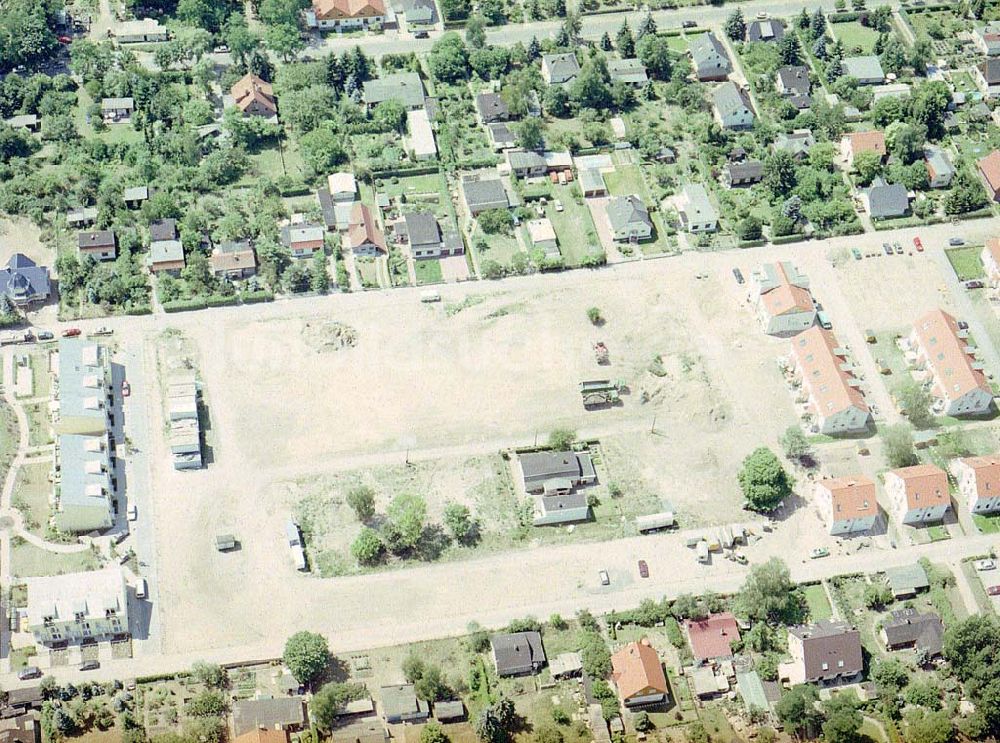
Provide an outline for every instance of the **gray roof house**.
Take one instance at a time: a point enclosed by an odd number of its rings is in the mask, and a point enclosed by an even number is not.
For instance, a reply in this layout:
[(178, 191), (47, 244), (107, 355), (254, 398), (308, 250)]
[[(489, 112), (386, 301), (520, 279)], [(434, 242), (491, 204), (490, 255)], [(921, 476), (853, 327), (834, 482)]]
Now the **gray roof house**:
[(994, 58), (988, 58), (975, 65), (973, 69), (973, 75), (977, 87), (983, 95), (990, 99), (1000, 97), (1000, 59)]
[(443, 231), (434, 215), (428, 212), (410, 212), (404, 215), (403, 222), (396, 227), (404, 237), (409, 246), (409, 252), (414, 259), (431, 258), (436, 258), (444, 256), (464, 254), (464, 244), (460, 235), (454, 231)]
[(116, 238), (113, 230), (96, 230), (78, 233), (78, 250), (81, 256), (90, 255), (97, 260), (113, 260), (116, 256)]
[(518, 457), (524, 488), (527, 493), (542, 493), (557, 490), (570, 490), (578, 486), (594, 484), (598, 480), (589, 452), (564, 451), (560, 452), (548, 451), (520, 453)]
[(431, 0), (406, 0), (402, 3), (403, 11), (408, 26), (423, 26), (432, 25), (436, 20), (437, 16), (435, 3)]
[(612, 197), (605, 206), (609, 226), (614, 240), (635, 242), (652, 238), (653, 224), (646, 206), (638, 196), (634, 195)]
[(95, 223), (98, 215), (98, 211), (96, 207), (84, 207), (71, 210), (67, 213), (67, 222), (70, 227), (78, 227), (85, 226)]
[(516, 137), (506, 122), (493, 122), (486, 125), (487, 133), (494, 150), (499, 151), (516, 146)]
[(508, 194), (501, 180), (497, 177), (474, 177), (462, 179), (462, 190), (465, 203), (470, 215), (474, 217), (480, 213), (492, 209), (507, 209), (510, 205)]
[(809, 97), (811, 90), (811, 85), (808, 68), (801, 65), (792, 65), (779, 67), (776, 74), (776, 90), (785, 97)]
[(48, 267), (38, 265), (32, 260), (23, 254), (15, 253), (9, 260), (5, 268), (0, 269), (0, 289), (10, 300), (15, 306), (22, 307), (32, 303), (47, 300), (51, 293), (51, 285)]
[(932, 146), (927, 146), (924, 151), (925, 161), (929, 178), (929, 184), (931, 188), (943, 188), (949, 186), (955, 174), (955, 170), (946, 153), (940, 147)]
[(9, 126), (16, 129), (19, 128), (28, 129), (29, 131), (36, 132), (40, 130), (40, 121), (37, 115), (33, 114), (24, 114), (10, 117), (5, 121)]
[(895, 598), (900, 599), (913, 598), (919, 593), (929, 589), (929, 580), (923, 567), (918, 563), (911, 564), (884, 570), (890, 588)]
[(563, 85), (574, 80), (581, 70), (575, 53), (569, 52), (568, 53), (542, 54), (541, 69), (542, 77), (548, 85)]
[(511, 117), (509, 108), (503, 98), (497, 93), (488, 92), (478, 94), (475, 101), (476, 109), (481, 122), (484, 124), (510, 120)]
[(731, 81), (727, 81), (718, 86), (712, 93), (714, 117), (723, 128), (733, 130), (743, 130), (753, 128), (755, 117), (748, 95), (737, 84)]
[(464, 703), (460, 700), (434, 702), (433, 708), (434, 718), (440, 722), (445, 723), (459, 722), (464, 719), (466, 713)]
[(612, 82), (620, 82), (632, 86), (639, 87), (645, 85), (649, 80), (646, 69), (640, 60), (633, 58), (626, 59), (612, 59), (607, 62), (607, 67)]
[(234, 733), (236, 737), (258, 729), (279, 730), (298, 730), (306, 724), (304, 698), (300, 696), (237, 700), (231, 704)]
[(530, 674), (539, 671), (545, 664), (546, 658), (540, 633), (530, 631), (524, 632), (497, 634), (490, 637), (491, 650), (497, 674), (502, 677)]
[(790, 684), (839, 682), (849, 680), (860, 675), (864, 666), (860, 634), (857, 629), (846, 624), (827, 620), (823, 620), (811, 625), (789, 627), (788, 633), (788, 649), (792, 662), (779, 665), (779, 677), (790, 680)]
[(746, 38), (747, 42), (776, 42), (781, 40), (785, 34), (784, 24), (780, 20), (772, 19), (766, 19), (764, 20), (755, 20), (747, 25)]
[(124, 189), (122, 198), (127, 207), (132, 208), (138, 208), (145, 201), (149, 199), (150, 195), (150, 189), (146, 186), (137, 186)]
[(883, 177), (878, 177), (872, 182), (871, 186), (862, 192), (862, 198), (866, 211), (872, 219), (888, 219), (906, 216), (909, 212), (909, 197), (906, 187), (899, 183), (889, 184)]
[(66, 533), (82, 533), (103, 530), (111, 527), (114, 522), (112, 500), (115, 490), (112, 474), (114, 470), (106, 435), (63, 434), (58, 437), (55, 470), (57, 474), (57, 504), (53, 514), (53, 521), (59, 530)]
[(396, 100), (403, 104), (408, 110), (415, 110), (424, 107), (425, 93), (424, 87), (419, 75), (413, 72), (397, 72), (377, 79), (366, 81), (363, 87), (363, 96), (365, 104), (370, 108), (388, 100)]
[(761, 181), (763, 174), (763, 163), (760, 161), (744, 161), (740, 162), (733, 162), (727, 163), (723, 172), (722, 178), (725, 185), (730, 188), (752, 185)]
[(876, 55), (864, 55), (862, 56), (848, 57), (843, 60), (842, 65), (844, 75), (856, 78), (860, 84), (865, 85), (882, 84), (885, 80), (885, 75), (879, 60)]
[(534, 151), (516, 150), (508, 150), (505, 156), (511, 172), (521, 178), (543, 176), (549, 171), (544, 155)]
[(387, 723), (393, 724), (422, 721), (429, 717), (429, 706), (427, 702), (416, 697), (414, 686), (409, 684), (381, 687), (381, 693), (383, 713)]
[(798, 159), (801, 159), (807, 156), (810, 149), (815, 143), (815, 139), (812, 133), (809, 129), (800, 129), (788, 134), (781, 132), (777, 134), (773, 147), (775, 151), (783, 150), (788, 152)]
[(691, 39), (689, 43), (689, 49), (692, 59), (696, 78), (700, 81), (720, 81), (726, 79), (733, 67), (722, 43), (710, 32), (704, 34), (700, 34)]
[(911, 648), (923, 651), (931, 658), (942, 653), (944, 628), (939, 616), (932, 612), (921, 614), (914, 608), (910, 607), (891, 612), (891, 617), (883, 626), (880, 635), (888, 650)]

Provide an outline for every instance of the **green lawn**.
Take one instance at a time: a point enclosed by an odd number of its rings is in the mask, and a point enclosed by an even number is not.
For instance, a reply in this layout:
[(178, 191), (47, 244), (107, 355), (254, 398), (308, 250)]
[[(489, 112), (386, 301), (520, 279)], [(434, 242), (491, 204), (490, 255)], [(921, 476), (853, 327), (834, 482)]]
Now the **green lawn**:
[(646, 188), (639, 168), (634, 165), (617, 164), (614, 172), (604, 174), (605, 181), (609, 192), (612, 196), (625, 196), (634, 194), (639, 196), (645, 201), (648, 197)]
[(496, 234), (486, 235), (477, 227), (472, 240), (473, 249), (477, 251), (481, 266), (484, 260), (494, 260), (502, 266), (509, 266), (512, 257), (517, 253), (522, 252), (516, 238), (512, 235)]
[(561, 213), (552, 206), (548, 206), (545, 211), (552, 224), (557, 236), (560, 250), (566, 267), (578, 267), (587, 255), (600, 255), (602, 251), (589, 209), (585, 204), (577, 204), (569, 186), (556, 187), (554, 196), (559, 199), (564, 207)]
[(356, 258), (355, 263), (359, 278), (364, 288), (378, 288), (379, 284), (377, 267), (374, 259)]
[(402, 211), (407, 212), (419, 210), (427, 210), (433, 212), (438, 219), (447, 221), (446, 227), (454, 227), (455, 216), (445, 176), (439, 172), (425, 175), (379, 179), (375, 185), (377, 191), (387, 195), (395, 201), (403, 201)]
[(50, 552), (36, 547), (28, 543), (15, 539), (18, 543), (12, 544), (11, 557), (11, 571), (15, 576), (22, 577), (42, 576), (94, 570), (100, 567), (99, 558), (89, 549), (75, 553), (63, 554)]
[(51, 420), (47, 402), (42, 402), (28, 404), (24, 406), (29, 425), (29, 446), (37, 446), (52, 443), (51, 428)]
[(414, 261), (414, 267), (416, 279), (418, 284), (425, 284), (440, 283), (443, 279), (440, 261), (437, 259), (422, 259)]
[(810, 620), (815, 621), (832, 618), (832, 608), (827, 597), (824, 587), (820, 584), (804, 586), (803, 592), (809, 609)]
[(941, 541), (946, 540), (951, 538), (950, 535), (943, 525), (937, 524), (932, 526), (928, 527), (927, 532), (929, 538), (931, 542)]
[(970, 74), (963, 70), (952, 72), (951, 78), (956, 91), (968, 93), (976, 92), (977, 88)]
[(1000, 515), (987, 516), (975, 513), (972, 517), (975, 524), (981, 533), (988, 534), (996, 533), (1000, 532)]
[(985, 272), (980, 257), (981, 247), (974, 246), (948, 249), (945, 252), (957, 276), (962, 281), (985, 277)]
[(847, 56), (861, 54), (866, 55), (872, 53), (878, 34), (875, 30), (863, 26), (856, 21), (831, 24), (831, 29), (836, 38), (841, 40)]
[(14, 506), (20, 510), (24, 516), (26, 525), (31, 532), (40, 535), (44, 534), (47, 526), (50, 512), (49, 501), (49, 495), (52, 489), (52, 485), (48, 480), (51, 469), (51, 463), (38, 463), (36, 464), (27, 464), (19, 468), (15, 485), (13, 500)]

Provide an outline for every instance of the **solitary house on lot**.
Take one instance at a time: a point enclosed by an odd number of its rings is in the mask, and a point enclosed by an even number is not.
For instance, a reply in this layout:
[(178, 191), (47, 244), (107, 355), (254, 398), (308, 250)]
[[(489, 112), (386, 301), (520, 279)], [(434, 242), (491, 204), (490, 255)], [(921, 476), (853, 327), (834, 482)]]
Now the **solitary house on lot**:
[(884, 477), (884, 486), (891, 505), (892, 513), (899, 524), (916, 525), (940, 522), (950, 509), (950, 499), (946, 472), (936, 466), (928, 463), (888, 471)]
[(612, 83), (619, 82), (631, 87), (639, 88), (647, 84), (649, 80), (646, 68), (641, 61), (635, 58), (628, 58), (626, 59), (612, 59), (607, 62), (608, 70)]
[(1000, 56), (1000, 22), (993, 21), (982, 26), (974, 28), (972, 32), (972, 37), (975, 44), (981, 53), (989, 57)]
[(500, 94), (493, 92), (484, 92), (477, 95), (475, 101), (476, 109), (479, 120), (484, 125), (497, 122), (505, 122), (511, 120), (511, 114), (508, 106)]
[(786, 151), (798, 160), (802, 160), (806, 158), (810, 150), (815, 144), (815, 139), (810, 129), (798, 129), (789, 134), (779, 132), (773, 145), (772, 146), (774, 151)]
[(840, 146), (842, 155), (848, 168), (853, 168), (854, 158), (859, 154), (866, 152), (875, 153), (881, 159), (885, 158), (887, 151), (884, 133), (880, 131), (874, 131), (855, 132), (847, 134), (842, 137)]
[(6, 119), (5, 123), (12, 128), (17, 129), (25, 129), (31, 132), (36, 133), (40, 131), (41, 125), (39, 117), (34, 114), (25, 114), (11, 117)]
[(707, 192), (702, 184), (696, 183), (688, 183), (683, 186), (675, 201), (681, 223), (684, 229), (692, 234), (714, 232), (718, 229), (718, 215), (710, 200)]
[(826, 435), (849, 434), (866, 430), (871, 420), (871, 412), (859, 388), (859, 384), (848, 361), (846, 349), (842, 348), (833, 333), (818, 326), (813, 326), (795, 337), (792, 342), (790, 359), (792, 368), (801, 382), (802, 392), (809, 411), (815, 418), (815, 430)]
[(746, 38), (747, 42), (776, 42), (781, 40), (785, 34), (784, 24), (780, 21), (775, 19), (766, 19), (764, 20), (755, 20), (747, 25)]
[(945, 188), (950, 185), (955, 173), (954, 167), (944, 150), (935, 146), (927, 146), (924, 151), (925, 162), (928, 173), (930, 188)]
[(104, 98), (101, 102), (101, 114), (105, 123), (116, 123), (129, 121), (134, 111), (134, 99), (130, 97), (122, 97), (118, 98)]
[(964, 498), (970, 512), (974, 514), (988, 514), (1000, 511), (1000, 455), (995, 454), (986, 456), (971, 457), (953, 460), (950, 466), (957, 482), (960, 494)]
[(751, 274), (751, 296), (754, 300), (757, 316), (766, 334), (780, 337), (789, 337), (814, 326), (816, 318), (816, 310), (809, 286), (809, 279), (789, 261), (764, 264)]
[(817, 482), (815, 488), (815, 498), (820, 513), (829, 529), (830, 534), (836, 536), (868, 535), (880, 521), (880, 517), (875, 484), (871, 479), (862, 475), (845, 477), (825, 478)]
[(452, 255), (464, 255), (464, 244), (459, 234), (453, 231), (443, 233), (435, 216), (428, 212), (419, 211), (405, 214), (402, 224), (397, 225), (398, 234), (408, 243), (411, 256), (415, 259), (437, 258)]
[(126, 207), (130, 209), (139, 209), (143, 203), (149, 199), (151, 189), (147, 186), (135, 186), (124, 189), (122, 199)]
[(928, 591), (930, 586), (927, 574), (920, 562), (916, 562), (896, 567), (890, 567), (885, 570), (887, 582), (894, 597), (898, 600), (905, 600), (914, 598), (920, 593)]
[(636, 243), (652, 238), (653, 224), (648, 211), (641, 199), (635, 195), (614, 197), (608, 201), (605, 208), (608, 222), (612, 236), (615, 241)]
[(891, 612), (891, 617), (882, 627), (880, 637), (888, 650), (915, 649), (922, 652), (929, 658), (934, 658), (942, 653), (944, 629), (940, 617), (932, 612), (921, 614), (914, 608), (910, 607)]
[(265, 118), (274, 118), (277, 114), (277, 104), (271, 84), (254, 74), (249, 73), (234, 83), (231, 89), (231, 95), (237, 108), (246, 116), (257, 116)]
[(588, 452), (561, 451), (563, 452), (544, 451), (518, 454), (518, 460), (524, 488), (527, 493), (540, 493), (572, 490), (576, 487), (590, 485), (596, 482), (597, 478), (592, 459)]
[(755, 117), (749, 97), (743, 89), (732, 81), (726, 81), (717, 87), (713, 92), (713, 111), (715, 119), (724, 129), (735, 130), (745, 130), (750, 129), (754, 126)]
[(23, 308), (37, 302), (44, 302), (51, 296), (51, 284), (49, 270), (46, 266), (39, 266), (31, 259), (21, 253), (14, 253), (8, 261), (6, 267), (0, 270), (0, 290), (16, 307)]
[(323, 227), (315, 224), (303, 222), (282, 226), (279, 233), (282, 244), (289, 249), (293, 258), (310, 258), (318, 252), (323, 250), (325, 242)]
[(906, 187), (899, 183), (888, 183), (883, 177), (876, 177), (870, 187), (862, 191), (861, 197), (865, 210), (873, 220), (899, 218), (907, 215), (910, 210), (908, 193)]
[(507, 209), (510, 205), (509, 197), (503, 183), (498, 177), (482, 176), (468, 176), (462, 180), (462, 192), (466, 207), (470, 215), (474, 217), (485, 211), (493, 209)]
[(710, 663), (720, 660), (728, 659), (733, 657), (732, 643), (740, 641), (740, 634), (738, 624), (732, 613), (726, 612), (710, 615), (704, 619), (698, 620), (688, 620), (684, 623), (694, 658), (699, 663)]
[(539, 219), (529, 220), (526, 224), (526, 226), (532, 248), (536, 249), (540, 249), (547, 258), (557, 258), (561, 255), (558, 246), (557, 236), (554, 227), (549, 219), (544, 217)]
[(811, 104), (810, 94), (811, 90), (811, 85), (808, 68), (799, 65), (781, 67), (777, 70), (776, 79), (776, 87), (779, 93), (788, 100), (799, 110), (808, 109)]
[(37, 643), (47, 646), (109, 640), (127, 635), (129, 631), (129, 616), (126, 583), (121, 567), (115, 564), (101, 570), (42, 577), (34, 577), (25, 579), (27, 598), (27, 624)]
[(795, 626), (788, 629), (788, 651), (793, 661), (779, 665), (779, 677), (788, 680), (791, 685), (806, 683), (828, 684), (850, 682), (860, 677), (864, 667), (859, 630), (844, 623), (823, 620), (811, 625)]
[(722, 44), (712, 32), (697, 35), (689, 41), (689, 50), (692, 60), (696, 79), (702, 82), (709, 81), (724, 81), (732, 69), (732, 64)]
[(929, 371), (933, 379), (931, 392), (935, 400), (935, 412), (951, 416), (979, 415), (988, 412), (993, 404), (993, 393), (983, 370), (983, 365), (975, 356), (975, 348), (969, 345), (967, 331), (959, 327), (956, 318), (938, 308), (919, 318), (915, 323), (909, 340), (916, 353), (918, 367)]
[(150, 271), (154, 273), (167, 273), (177, 276), (185, 265), (185, 258), (183, 246), (178, 237), (175, 219), (169, 218), (155, 221), (150, 226), (150, 248), (147, 260)]
[(99, 261), (114, 260), (116, 256), (117, 246), (114, 232), (109, 229), (78, 233), (78, 250), (81, 256), (88, 255)]
[(370, 109), (385, 101), (392, 100), (400, 101), (408, 111), (424, 107), (425, 97), (425, 90), (419, 75), (413, 72), (400, 72), (390, 74), (364, 83), (363, 92), (364, 101)]
[(498, 634), (490, 637), (491, 650), (497, 675), (502, 677), (532, 674), (537, 672), (547, 663), (540, 633), (532, 631)]
[(988, 197), (993, 201), (1000, 201), (1000, 150), (993, 150), (991, 153), (977, 160), (977, 171), (987, 191)]
[(878, 57), (874, 55), (864, 55), (844, 58), (842, 64), (844, 76), (856, 78), (861, 85), (874, 85), (883, 83), (885, 79), (885, 74)]
[(162, 26), (156, 18), (143, 18), (138, 20), (120, 21), (111, 24), (108, 32), (119, 44), (130, 43), (150, 43), (167, 41), (169, 37), (167, 28)]
[(311, 12), (306, 15), (309, 24), (323, 31), (341, 32), (359, 30), (378, 29), (383, 26), (386, 16), (386, 8), (383, 0), (313, 0)]
[(646, 706), (662, 704), (667, 701), (668, 687), (662, 664), (656, 652), (647, 641), (629, 643), (612, 655), (612, 679), (618, 692), (619, 696), (626, 708), (634, 709)]
[(565, 85), (575, 80), (580, 71), (580, 66), (574, 52), (543, 54), (541, 64), (541, 72), (543, 80), (549, 85)]
[(397, 724), (409, 722), (422, 722), (429, 717), (430, 710), (427, 702), (417, 698), (413, 684), (405, 684), (401, 685), (384, 686), (380, 689), (384, 716), (387, 723), (392, 724)]
[(364, 203), (356, 202), (352, 210), (351, 219), (346, 238), (346, 246), (357, 256), (379, 256), (387, 253), (386, 241), (376, 222), (375, 218), (370, 209)]
[(308, 722), (305, 713), (304, 697), (299, 696), (275, 697), (274, 698), (242, 699), (232, 703), (232, 715), (233, 729), (236, 736), (240, 736), (248, 732), (259, 729), (269, 730), (298, 731)]
[(256, 274), (257, 268), (257, 260), (255, 251), (249, 240), (223, 242), (214, 249), (209, 258), (209, 263), (214, 276), (231, 279), (244, 279)]
[(752, 160), (751, 161), (729, 162), (726, 165), (722, 176), (722, 180), (725, 185), (730, 188), (749, 186), (761, 181), (763, 176), (763, 165), (762, 161)]

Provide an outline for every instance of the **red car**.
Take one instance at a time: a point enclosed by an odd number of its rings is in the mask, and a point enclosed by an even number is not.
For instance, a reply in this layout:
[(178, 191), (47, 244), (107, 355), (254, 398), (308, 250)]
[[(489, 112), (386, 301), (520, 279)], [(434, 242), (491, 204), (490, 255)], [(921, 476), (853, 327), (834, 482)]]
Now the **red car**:
[(913, 237), (913, 243), (915, 247), (918, 252), (923, 252), (924, 249), (921, 241), (919, 237)]
[(639, 560), (638, 563), (639, 573), (641, 578), (649, 578), (649, 573), (648, 566), (645, 560)]
[(62, 332), (62, 337), (66, 338), (80, 336), (82, 331), (78, 328), (68, 328)]
[(63, 35), (65, 36), (59, 36), (58, 39), (59, 43), (64, 44), (69, 44), (73, 41), (70, 37)]
[(131, 389), (128, 380), (123, 380), (121, 384), (121, 393), (124, 398), (130, 396)]
[(987, 593), (992, 596), (1000, 596), (1000, 585), (996, 585), (988, 588)]

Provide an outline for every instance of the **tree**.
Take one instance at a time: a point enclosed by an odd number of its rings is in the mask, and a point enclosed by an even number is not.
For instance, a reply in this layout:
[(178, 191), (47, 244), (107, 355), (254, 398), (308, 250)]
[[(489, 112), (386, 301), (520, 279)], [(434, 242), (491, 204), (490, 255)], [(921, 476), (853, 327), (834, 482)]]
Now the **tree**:
[(466, 34), (465, 39), (469, 48), (476, 49), (485, 48), (487, 44), (485, 30), (485, 22), (481, 15), (473, 14), (466, 23), (465, 32)]
[(324, 731), (330, 731), (336, 722), (337, 716), (348, 702), (363, 698), (367, 692), (364, 684), (330, 682), (322, 686), (314, 695), (310, 703), (310, 710), (313, 714), (320, 729)]
[(586, 108), (596, 110), (609, 109), (612, 105), (612, 93), (610, 75), (607, 68), (606, 61), (600, 57), (592, 57), (585, 61), (579, 73), (570, 88), (569, 95), (571, 101), (581, 108)]
[(428, 57), (428, 62), (431, 73), (438, 81), (449, 83), (454, 83), (465, 79), (468, 74), (468, 52), (465, 45), (460, 36), (452, 31), (443, 35), (432, 47)]
[(599, 43), (601, 50), (605, 52), (609, 52), (613, 50), (614, 46), (609, 35), (606, 30), (602, 35)]
[(897, 398), (907, 413), (910, 423), (918, 429), (925, 429), (931, 427), (935, 424), (935, 418), (931, 409), (934, 400), (928, 390), (918, 383), (912, 381), (907, 383), (897, 390)]
[(751, 214), (746, 216), (738, 222), (736, 230), (738, 238), (743, 241), (750, 241), (759, 240), (762, 235), (762, 223), (759, 217)]
[(911, 681), (906, 687), (904, 694), (904, 698), (907, 704), (924, 707), (930, 710), (938, 710), (941, 706), (941, 688), (932, 680), (928, 679), (923, 681), (915, 680)]
[(379, 563), (385, 555), (386, 545), (377, 532), (369, 527), (364, 527), (351, 545), (351, 554), (360, 565), (373, 565)]
[(443, 520), (454, 540), (462, 544), (466, 544), (473, 541), (478, 531), (476, 520), (472, 517), (470, 509), (465, 505), (449, 501), (445, 506), (443, 514)]
[(587, 309), (587, 316), (590, 322), (595, 326), (602, 326), (605, 322), (605, 320), (599, 307), (593, 306)]
[(793, 425), (787, 428), (780, 440), (785, 456), (789, 459), (795, 461), (800, 461), (811, 453), (811, 447), (805, 435), (799, 426)]
[(872, 665), (870, 676), (880, 695), (884, 697), (894, 698), (907, 683), (909, 679), (909, 671), (897, 658), (889, 658), (877, 662)]
[(760, 512), (767, 512), (775, 509), (783, 499), (791, 494), (791, 481), (778, 459), (771, 450), (765, 447), (760, 447), (744, 459), (741, 470), (738, 474), (738, 480), (745, 499), (745, 507)]
[(396, 551), (404, 551), (412, 549), (417, 545), (422, 535), (426, 518), (426, 502), (416, 494), (402, 493), (394, 497), (389, 506), (386, 513), (387, 520), (386, 527), (389, 546)]
[(898, 74), (907, 66), (909, 60), (906, 47), (894, 35), (887, 38), (879, 55), (879, 59), (885, 72), (889, 73)]
[(633, 724), (636, 730), (640, 732), (649, 732), (655, 727), (647, 712), (645, 711), (640, 711), (634, 716)]
[(548, 438), (548, 446), (555, 451), (566, 451), (571, 449), (577, 438), (577, 433), (574, 429), (560, 428), (552, 430)]
[(869, 185), (882, 171), (882, 157), (877, 152), (865, 151), (856, 154), (853, 159), (853, 168), (857, 176), (857, 180), (860, 185), (865, 186)]
[(945, 197), (944, 208), (946, 214), (953, 215), (971, 212), (986, 206), (987, 199), (981, 184), (967, 170), (960, 170), (953, 180), (951, 192)]
[(346, 497), (346, 502), (354, 512), (356, 517), (359, 521), (364, 522), (372, 518), (375, 514), (375, 491), (369, 486), (365, 485), (362, 485), (351, 488)]
[(795, 187), (797, 182), (795, 161), (791, 154), (784, 150), (777, 150), (766, 157), (763, 165), (762, 182), (775, 198), (782, 198), (788, 195)]
[(517, 721), (516, 712), (512, 701), (504, 696), (483, 709), (477, 717), (474, 725), (477, 735), (482, 743), (507, 743), (511, 737), (511, 733)]
[(314, 173), (325, 173), (347, 160), (347, 154), (343, 146), (343, 134), (336, 134), (330, 129), (326, 127), (321, 127), (305, 133), (298, 140), (303, 159)]
[(425, 725), (421, 731), (419, 739), (420, 743), (449, 743), (450, 740), (441, 724), (434, 720), (432, 720)]
[(827, 40), (825, 36), (820, 36), (814, 40), (811, 48), (814, 56), (820, 60), (826, 60), (828, 57)]
[(824, 35), (826, 28), (826, 20), (822, 10), (823, 9), (818, 7), (813, 14), (810, 20), (810, 33), (813, 38), (818, 38)]
[(698, 598), (691, 594), (684, 593), (677, 596), (671, 605), (670, 611), (673, 616), (678, 619), (697, 619), (705, 617), (705, 613)]
[(885, 457), (891, 467), (896, 468), (911, 466), (918, 463), (910, 427), (904, 423), (882, 428), (882, 444)]
[(724, 31), (729, 38), (734, 41), (743, 41), (746, 35), (746, 25), (744, 16), (741, 9), (737, 8), (727, 16), (724, 26)]
[(772, 558), (765, 563), (753, 566), (738, 595), (738, 608), (752, 621), (793, 622), (800, 618), (802, 611), (802, 599), (791, 579), (787, 565), (778, 558)]
[(544, 148), (544, 139), (545, 125), (541, 117), (530, 116), (519, 122), (514, 126), (514, 132), (518, 146), (529, 151), (537, 151)]
[(480, 213), (477, 217), (480, 228), (487, 234), (509, 234), (513, 226), (513, 219), (511, 213), (506, 209), (489, 209)]
[(191, 673), (193, 678), (198, 682), (210, 688), (221, 689), (225, 688), (228, 683), (228, 677), (226, 672), (220, 665), (201, 662), (197, 662), (192, 665)]
[(286, 642), (282, 658), (283, 662), (293, 676), (300, 684), (309, 685), (319, 677), (325, 670), (330, 661), (330, 652), (326, 638), (319, 634), (306, 631), (301, 631), (290, 636)]
[(883, 583), (871, 583), (866, 586), (863, 595), (863, 601), (866, 607), (879, 610), (892, 603), (894, 599), (893, 594), (889, 586)]
[(800, 65), (802, 61), (801, 47), (796, 35), (788, 34), (779, 41), (778, 48), (779, 61), (784, 65)]
[(264, 32), (264, 42), (266, 47), (280, 56), (285, 63), (289, 62), (305, 47), (296, 25), (286, 24), (267, 27)]
[(642, 38), (637, 45), (637, 56), (647, 69), (648, 75), (657, 80), (666, 81), (670, 79), (673, 67), (673, 62), (668, 40), (664, 37), (656, 35), (649, 35)]
[(909, 718), (905, 738), (910, 743), (952, 743), (955, 737), (955, 731), (950, 717), (945, 711), (922, 713), (922, 714)]
[(629, 58), (635, 56), (636, 43), (630, 27), (626, 18), (623, 22), (615, 37), (615, 46), (617, 50), (622, 58)]
[(826, 718), (822, 725), (823, 739), (829, 743), (854, 743), (863, 721), (861, 713), (858, 709), (854, 694), (835, 694), (823, 706)]
[(820, 716), (814, 705), (818, 698), (818, 693), (815, 687), (809, 684), (800, 684), (792, 688), (783, 694), (775, 706), (775, 713), (788, 731), (799, 737), (806, 735), (818, 725)]
[(592, 679), (606, 679), (610, 674), (612, 669), (610, 652), (605, 641), (601, 635), (595, 632), (582, 632), (578, 641), (580, 650), (581, 662), (584, 670)]
[(209, 689), (199, 693), (190, 699), (184, 706), (184, 711), (186, 715), (197, 717), (217, 717), (223, 715), (226, 711), (228, 707), (226, 699), (221, 692), (215, 689)]
[(458, 20), (462, 20), (468, 17), (472, 8), (470, 0), (442, 0), (440, 6), (445, 19), (451, 21)]

